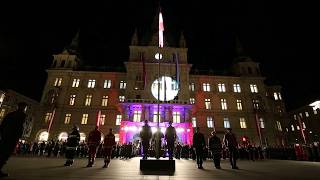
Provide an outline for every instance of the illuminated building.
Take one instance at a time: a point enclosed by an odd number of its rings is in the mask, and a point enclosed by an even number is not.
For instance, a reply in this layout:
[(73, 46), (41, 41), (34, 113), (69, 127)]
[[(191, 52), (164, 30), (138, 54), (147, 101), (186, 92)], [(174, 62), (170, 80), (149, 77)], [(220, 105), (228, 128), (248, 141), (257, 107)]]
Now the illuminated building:
[(288, 112), (290, 119), (291, 120), (287, 122), (286, 127), (286, 131), (289, 143), (291, 144), (298, 143), (305, 143), (309, 144), (315, 142), (319, 142), (320, 140), (320, 100), (313, 102), (308, 105), (306, 105)]
[[(182, 34), (180, 38), (179, 47), (173, 47), (165, 41), (162, 48), (159, 42), (157, 30), (149, 41), (142, 43), (135, 31), (130, 48), (129, 60), (124, 63), (125, 67), (125, 72), (102, 70), (89, 70), (79, 65), (80, 60), (75, 50), (71, 48), (65, 50), (60, 54), (55, 55), (51, 68), (47, 69), (48, 77), (43, 93), (37, 126), (37, 130), (33, 132), (35, 139), (46, 140), (49, 132), (51, 138), (65, 139), (70, 131), (73, 124), (78, 124), (83, 141), (90, 130), (98, 124), (104, 134), (110, 128), (114, 128), (118, 142), (126, 143), (135, 139), (144, 120), (149, 120), (154, 127), (158, 117), (160, 118), (160, 127), (164, 127), (170, 120), (179, 130), (180, 141), (184, 143), (192, 143), (191, 136), (194, 127), (199, 126), (207, 138), (211, 131), (215, 130), (220, 138), (224, 135), (225, 129), (231, 127), (241, 142), (244, 136), (248, 142), (258, 144), (284, 144), (285, 140), (281, 126), (285, 121), (285, 115), (284, 103), (281, 97), (279, 86), (267, 86), (264, 82), (265, 78), (261, 76), (259, 64), (253, 61), (249, 57), (241, 56), (236, 59), (232, 71), (228, 74), (221, 75), (210, 72), (206, 73), (191, 70), (192, 64), (188, 64), (186, 43)], [(158, 81), (158, 72), (160, 68), (160, 80)]]

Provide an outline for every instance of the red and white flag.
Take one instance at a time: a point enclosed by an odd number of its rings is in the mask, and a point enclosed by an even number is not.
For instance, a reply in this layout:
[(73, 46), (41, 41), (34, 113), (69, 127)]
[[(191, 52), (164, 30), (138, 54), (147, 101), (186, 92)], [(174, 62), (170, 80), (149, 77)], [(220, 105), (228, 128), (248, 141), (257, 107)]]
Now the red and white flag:
[(164, 26), (163, 19), (161, 11), (159, 13), (159, 47), (161, 47), (162, 49), (164, 42), (163, 44), (164, 40), (163, 42), (163, 36)]

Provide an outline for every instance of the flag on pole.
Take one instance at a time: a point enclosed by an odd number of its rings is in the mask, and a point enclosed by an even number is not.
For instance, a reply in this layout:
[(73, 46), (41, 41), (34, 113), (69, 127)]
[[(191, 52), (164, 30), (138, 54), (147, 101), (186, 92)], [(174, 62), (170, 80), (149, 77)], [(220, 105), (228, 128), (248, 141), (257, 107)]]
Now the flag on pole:
[(159, 47), (161, 47), (162, 49), (163, 45), (163, 36), (164, 26), (163, 19), (161, 11), (159, 13)]
[(100, 126), (100, 122), (101, 110), (99, 110), (97, 114), (96, 126), (100, 127), (98, 126)]
[(53, 121), (55, 114), (56, 108), (54, 108), (51, 116), (48, 128), (48, 133), (49, 135), (50, 130), (52, 126)]
[(261, 126), (259, 120), (258, 114), (259, 113), (255, 112), (256, 123), (259, 137), (260, 143), (261, 146), (262, 144), (261, 129)]
[(305, 145), (306, 143), (306, 136), (305, 136), (303, 124), (302, 124), (300, 115), (298, 115), (298, 121), (300, 128), (301, 134), (303, 138)]
[(143, 68), (143, 89), (147, 88), (146, 87), (146, 74), (145, 61), (144, 54), (142, 51), (140, 54), (140, 58), (142, 62)]
[(176, 76), (177, 86), (175, 87), (177, 91), (180, 87), (180, 78), (179, 65), (178, 60), (179, 62), (178, 57), (178, 55), (175, 51), (174, 55), (175, 59), (174, 57), (176, 65)]

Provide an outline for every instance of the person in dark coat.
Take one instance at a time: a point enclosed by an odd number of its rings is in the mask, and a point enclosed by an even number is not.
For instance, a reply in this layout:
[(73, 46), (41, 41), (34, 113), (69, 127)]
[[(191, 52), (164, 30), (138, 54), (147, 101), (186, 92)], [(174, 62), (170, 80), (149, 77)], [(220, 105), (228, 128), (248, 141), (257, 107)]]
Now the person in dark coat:
[(73, 127), (73, 131), (69, 134), (66, 145), (66, 150), (65, 155), (67, 160), (66, 161), (65, 166), (70, 166), (72, 165), (74, 161), (74, 157), (76, 154), (77, 149), (79, 145), (80, 139), (79, 127), (75, 126)]
[(17, 144), (22, 136), (24, 128), (23, 127), (24, 124), (26, 119), (26, 113), (27, 105), (25, 102), (21, 102), (19, 103), (18, 104), (18, 109), (15, 111), (7, 114), (4, 118), (0, 126), (0, 177), (4, 177), (8, 176), (8, 174), (3, 172), (2, 171), (3, 166), (5, 165), (10, 156), (13, 152), (14, 151)]
[(175, 129), (172, 125), (172, 121), (169, 122), (169, 128), (168, 126), (165, 132), (165, 138), (167, 143), (169, 158), (169, 160), (173, 160), (174, 142), (175, 144), (176, 138), (176, 131)]
[(229, 156), (230, 162), (232, 169), (239, 169), (236, 165), (236, 161), (238, 154), (237, 156), (238, 150), (238, 145), (236, 137), (234, 133), (232, 133), (232, 129), (230, 128), (228, 128), (223, 141), (226, 147), (228, 148), (229, 152)]
[(145, 124), (142, 128), (141, 133), (140, 131), (140, 136), (142, 141), (143, 151), (143, 159), (147, 159), (148, 155), (148, 152), (150, 144), (150, 140), (152, 136), (152, 133), (151, 128), (148, 124), (148, 122), (149, 121), (145, 120)]
[(214, 130), (211, 134), (211, 137), (209, 139), (209, 149), (211, 150), (214, 162), (214, 164), (217, 169), (221, 169), (220, 162), (222, 150), (222, 144), (220, 138), (216, 136), (216, 132)]
[(163, 133), (161, 132), (160, 128), (157, 128), (157, 130), (154, 134), (155, 149), (156, 155), (156, 159), (159, 159), (161, 156), (161, 148), (162, 140), (164, 137)]
[(110, 127), (109, 132), (107, 135), (105, 135), (103, 147), (104, 164), (103, 168), (105, 168), (109, 167), (110, 162), (111, 160), (112, 150), (115, 145), (116, 145), (115, 136), (113, 133), (113, 129), (111, 128)]
[(193, 136), (193, 148), (194, 148), (196, 153), (196, 157), (198, 168), (199, 169), (203, 169), (203, 165), (202, 167), (203, 161), (203, 155), (204, 151), (203, 153), (205, 146), (206, 146), (205, 141), (204, 135), (200, 132), (200, 128), (198, 127), (196, 128), (196, 132)]

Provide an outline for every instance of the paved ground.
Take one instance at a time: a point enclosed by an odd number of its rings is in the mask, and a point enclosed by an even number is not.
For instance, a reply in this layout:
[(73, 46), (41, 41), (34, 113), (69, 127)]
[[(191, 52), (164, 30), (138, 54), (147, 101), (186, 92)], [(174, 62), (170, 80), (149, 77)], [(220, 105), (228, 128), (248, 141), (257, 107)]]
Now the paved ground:
[(212, 161), (205, 161), (203, 170), (197, 169), (194, 161), (190, 160), (176, 160), (176, 170), (173, 175), (169, 175), (165, 172), (144, 173), (139, 170), (139, 158), (135, 158), (128, 160), (121, 160), (117, 159), (112, 161), (109, 168), (101, 168), (103, 164), (102, 158), (97, 160), (96, 166), (90, 168), (86, 168), (87, 159), (77, 159), (72, 167), (63, 167), (64, 159), (50, 158), (42, 158), (12, 157), (3, 170), (10, 173), (11, 176), (3, 179), (28, 180), (53, 180), (62, 179), (81, 180), (124, 179), (132, 180), (139, 179), (158, 179), (156, 180), (169, 179), (185, 180), (192, 179), (198, 180), (215, 179), (247, 179), (245, 180), (258, 179), (260, 180), (265, 179), (271, 180), (286, 179), (320, 179), (320, 162), (285, 161), (281, 160), (247, 161), (239, 161), (240, 170), (235, 170), (231, 169), (227, 161), (222, 162), (222, 169), (218, 170), (213, 167)]

